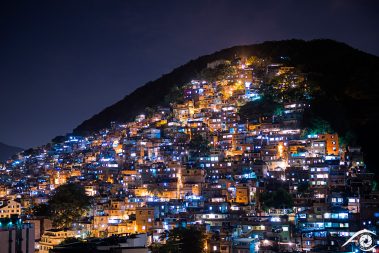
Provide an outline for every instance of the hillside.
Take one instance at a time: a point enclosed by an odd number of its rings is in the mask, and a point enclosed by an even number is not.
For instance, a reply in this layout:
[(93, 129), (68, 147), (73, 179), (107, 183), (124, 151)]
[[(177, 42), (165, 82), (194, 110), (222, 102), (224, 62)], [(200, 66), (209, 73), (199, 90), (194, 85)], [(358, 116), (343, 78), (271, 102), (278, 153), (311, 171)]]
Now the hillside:
[(280, 56), (285, 56), (286, 64), (297, 67), (308, 75), (308, 80), (320, 86), (322, 92), (313, 100), (312, 113), (309, 117), (318, 116), (330, 122), (333, 128), (342, 135), (349, 137), (351, 144), (358, 144), (362, 146), (366, 155), (366, 160), (369, 165), (374, 164), (375, 154), (375, 147), (373, 139), (376, 134), (375, 130), (379, 120), (379, 106), (376, 102), (379, 97), (379, 58), (352, 48), (345, 44), (329, 40), (314, 40), (310, 41), (296, 40), (288, 40), (286, 41), (277, 41), (245, 46), (238, 46), (222, 50), (210, 55), (203, 56), (175, 69), (171, 72), (154, 81), (149, 82), (128, 95), (123, 99), (90, 118), (74, 129), (74, 133), (85, 134), (109, 126), (110, 121), (126, 121), (131, 119), (147, 107), (152, 107), (164, 103), (165, 97), (175, 86), (189, 81), (204, 69), (208, 63), (220, 59), (232, 59), (236, 56), (253, 55), (263, 58), (269, 58), (275, 61), (280, 61)]
[(0, 161), (3, 161), (9, 158), (13, 155), (21, 151), (22, 151), (22, 149), (17, 147), (10, 146), (3, 143), (0, 143)]

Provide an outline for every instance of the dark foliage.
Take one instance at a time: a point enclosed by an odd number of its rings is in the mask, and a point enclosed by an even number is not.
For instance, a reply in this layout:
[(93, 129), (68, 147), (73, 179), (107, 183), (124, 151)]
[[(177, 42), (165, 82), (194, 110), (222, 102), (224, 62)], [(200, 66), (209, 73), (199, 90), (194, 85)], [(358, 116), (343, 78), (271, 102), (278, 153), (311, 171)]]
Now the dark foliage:
[(86, 211), (89, 207), (91, 198), (85, 194), (84, 187), (78, 184), (69, 183), (69, 184), (61, 185), (56, 189), (51, 197), (50, 197), (48, 202), (49, 210), (54, 226), (59, 228), (70, 227), (72, 222), (80, 218)]
[(241, 121), (245, 122), (246, 120), (253, 121), (257, 121), (262, 117), (270, 117), (275, 114), (275, 113), (280, 107), (278, 103), (274, 102), (272, 98), (268, 97), (263, 97), (262, 99), (254, 101), (249, 102), (240, 108), (239, 113)]
[(197, 158), (203, 156), (209, 155), (210, 150), (209, 141), (201, 136), (202, 135), (194, 135), (189, 143), (189, 147), (190, 155), (192, 158)]
[(298, 193), (304, 193), (309, 191), (310, 186), (308, 182), (304, 182), (299, 184), (297, 189)]
[(50, 210), (49, 205), (45, 204), (46, 203), (42, 203), (34, 207), (32, 211), (33, 215), (43, 217), (49, 217), (51, 214)]
[(282, 188), (278, 188), (277, 190), (270, 192), (264, 192), (260, 194), (260, 200), (262, 204), (264, 209), (269, 208), (292, 208), (293, 206), (293, 199), (291, 195), (286, 190)]
[(199, 253), (204, 252), (205, 236), (203, 232), (193, 227), (185, 228), (179, 227), (173, 229), (169, 231), (164, 231), (161, 235), (161, 240), (166, 240), (166, 244), (160, 245), (152, 245), (151, 250), (157, 253), (188, 253), (197, 252)]
[(66, 139), (66, 137), (61, 135), (55, 137), (50, 141), (53, 143), (61, 143), (65, 141)]
[(236, 74), (235, 73), (234, 69), (227, 65), (220, 65), (214, 68), (206, 68), (202, 70), (200, 74), (195, 78), (199, 79), (203, 79), (212, 82), (223, 79), (225, 79), (230, 75)]

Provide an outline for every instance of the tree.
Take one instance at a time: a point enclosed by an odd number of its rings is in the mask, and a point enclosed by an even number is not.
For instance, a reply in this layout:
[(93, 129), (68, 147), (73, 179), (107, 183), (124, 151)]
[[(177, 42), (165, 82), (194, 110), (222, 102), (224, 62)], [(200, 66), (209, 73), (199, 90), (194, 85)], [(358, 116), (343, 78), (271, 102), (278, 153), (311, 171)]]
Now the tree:
[(236, 70), (232, 67), (226, 64), (221, 64), (214, 68), (207, 68), (203, 69), (199, 75), (197, 77), (198, 79), (202, 79), (212, 82), (220, 80), (227, 79), (228, 76), (231, 76), (235, 74), (236, 72)]
[(305, 129), (302, 134), (303, 136), (321, 134), (325, 134), (329, 133), (330, 134), (335, 133), (334, 128), (333, 130), (332, 126), (329, 121), (325, 119), (320, 117), (314, 113), (312, 108), (312, 110), (307, 110), (304, 112), (303, 119), (303, 126)]
[(263, 96), (261, 100), (252, 101), (247, 103), (239, 109), (239, 114), (242, 121), (251, 120), (258, 120), (262, 117), (270, 117), (270, 118), (276, 113), (282, 114), (281, 113), (282, 108), (279, 103), (275, 102), (273, 98), (268, 96)]
[(334, 132), (329, 122), (323, 119), (315, 117), (315, 118), (312, 119), (310, 123), (311, 123), (310, 129), (308, 129), (309, 133), (312, 134), (321, 134), (334, 133)]
[(167, 253), (190, 253), (195, 252), (200, 253), (204, 252), (205, 237), (204, 232), (194, 227), (185, 228), (181, 227), (170, 230), (171, 231), (166, 230), (162, 233), (160, 239), (161, 241), (166, 240), (166, 244), (160, 245), (160, 246), (155, 244), (152, 248), (152, 252)]
[(209, 142), (208, 140), (204, 138), (200, 135), (195, 135), (191, 140), (189, 143), (189, 148), (191, 157), (197, 157), (201, 156), (208, 155), (210, 151)]
[(293, 207), (293, 199), (291, 195), (284, 189), (280, 187), (276, 190), (271, 192), (265, 192), (261, 194), (260, 199), (261, 202), (264, 209), (271, 208), (278, 208), (276, 209), (283, 208), (289, 208)]
[(356, 145), (356, 138), (357, 138), (355, 133), (350, 130), (349, 130), (343, 135), (339, 135), (339, 142), (340, 146), (345, 147), (349, 146), (350, 145)]
[(36, 149), (30, 148), (28, 149), (23, 151), (23, 155), (26, 156), (31, 156), (29, 155), (33, 156), (38, 155), (38, 150)]
[(298, 193), (303, 194), (301, 193), (305, 193), (309, 191), (309, 184), (308, 182), (304, 182), (299, 184), (297, 189)]
[(132, 213), (134, 214), (130, 214), (129, 216), (129, 220), (134, 221), (136, 220), (136, 214)]
[(42, 203), (38, 205), (33, 207), (32, 211), (33, 215), (38, 216), (50, 216), (51, 214), (50, 209), (48, 204)]
[(160, 183), (159, 180), (154, 180), (154, 181), (149, 183), (147, 187), (147, 191), (155, 196), (159, 195), (163, 193), (164, 189)]
[(175, 86), (172, 87), (169, 93), (165, 96), (164, 101), (166, 105), (169, 105), (171, 103), (183, 103), (184, 101), (183, 88), (184, 87), (175, 85)]
[(149, 118), (153, 116), (156, 111), (156, 109), (152, 107), (146, 107), (145, 110), (146, 117)]
[(65, 141), (66, 139), (66, 137), (61, 135), (55, 137), (50, 141), (55, 144), (57, 143), (61, 143)]
[(55, 227), (59, 228), (70, 227), (72, 222), (82, 217), (90, 205), (91, 198), (85, 194), (84, 187), (78, 184), (71, 183), (69, 184), (61, 185), (55, 190), (53, 194), (50, 198), (48, 202), (49, 207), (51, 214), (51, 218)]

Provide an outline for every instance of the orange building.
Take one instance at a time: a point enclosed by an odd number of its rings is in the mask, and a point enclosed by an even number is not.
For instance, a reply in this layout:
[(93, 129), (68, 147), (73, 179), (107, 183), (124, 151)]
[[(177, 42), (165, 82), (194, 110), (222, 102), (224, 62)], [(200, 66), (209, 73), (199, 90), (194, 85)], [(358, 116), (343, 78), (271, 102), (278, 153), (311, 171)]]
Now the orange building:
[(140, 233), (145, 233), (149, 231), (149, 229), (153, 227), (155, 218), (154, 215), (154, 208), (152, 207), (137, 207), (136, 210), (136, 222), (137, 232)]
[(235, 202), (237, 203), (246, 205), (250, 203), (250, 195), (251, 195), (250, 191), (250, 187), (245, 184), (241, 184), (243, 185), (237, 185), (236, 190), (236, 197)]
[(336, 134), (322, 134), (318, 135), (318, 136), (320, 140), (324, 140), (326, 143), (326, 154), (329, 155), (333, 155), (338, 156), (339, 154), (339, 145), (338, 134), (334, 133)]

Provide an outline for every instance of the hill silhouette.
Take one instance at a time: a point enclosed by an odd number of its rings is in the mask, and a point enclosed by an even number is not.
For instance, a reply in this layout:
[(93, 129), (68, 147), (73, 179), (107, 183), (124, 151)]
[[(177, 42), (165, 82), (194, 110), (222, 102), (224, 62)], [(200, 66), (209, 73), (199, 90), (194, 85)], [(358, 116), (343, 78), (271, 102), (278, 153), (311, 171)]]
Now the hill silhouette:
[(22, 151), (23, 149), (21, 148), (10, 146), (6, 144), (0, 142), (0, 162), (3, 161), (4, 161), (9, 158), (13, 155), (17, 153)]
[(154, 81), (150, 81), (130, 94), (126, 96), (120, 101), (108, 107), (84, 122), (74, 129), (74, 133), (81, 134), (86, 134), (109, 126), (111, 121), (124, 122), (132, 119), (146, 108), (164, 104), (166, 95), (170, 93), (174, 87), (186, 83), (198, 75), (210, 62), (221, 59), (232, 59), (236, 57), (253, 55), (263, 58), (269, 58), (276, 63), (285, 60), (286, 64), (294, 66), (307, 74), (308, 82), (317, 84), (321, 89), (319, 95), (313, 100), (308, 118), (316, 116), (329, 121), (332, 127), (353, 145), (361, 145), (365, 154), (366, 161), (370, 167), (374, 167), (376, 142), (375, 137), (379, 119), (379, 106), (377, 102), (379, 98), (379, 57), (365, 53), (342, 43), (326, 39), (308, 41), (300, 40), (271, 41), (258, 44), (233, 47), (221, 50), (209, 55), (202, 56), (183, 65), (166, 74)]

